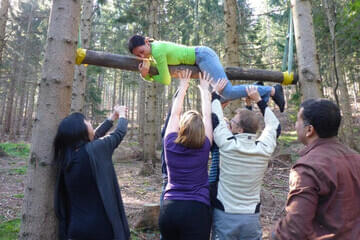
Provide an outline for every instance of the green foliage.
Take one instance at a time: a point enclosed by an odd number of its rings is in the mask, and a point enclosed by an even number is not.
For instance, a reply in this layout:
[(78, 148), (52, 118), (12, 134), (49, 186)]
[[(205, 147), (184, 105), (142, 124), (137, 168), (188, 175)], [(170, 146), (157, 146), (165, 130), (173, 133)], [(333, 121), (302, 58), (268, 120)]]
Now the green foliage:
[(4, 143), (0, 143), (0, 149), (1, 147), (3, 151), (10, 156), (14, 157), (25, 158), (29, 157), (30, 149), (30, 145), (26, 143), (16, 143), (6, 142)]
[(9, 174), (12, 175), (25, 175), (27, 171), (27, 167), (25, 166), (17, 168), (15, 168), (10, 170)]
[(297, 136), (296, 131), (293, 131), (289, 132), (283, 131), (279, 137), (278, 140), (279, 143), (283, 145), (288, 146), (292, 143), (296, 141), (297, 141)]
[(20, 230), (20, 226), (21, 222), (20, 219), (12, 219), (14, 220), (7, 221), (0, 224), (0, 240), (14, 240), (18, 239), (18, 233)]
[(14, 198), (23, 199), (24, 198), (24, 194), (14, 194), (13, 196)]
[(294, 105), (298, 108), (299, 108), (301, 101), (301, 95), (299, 91), (297, 91), (292, 95), (291, 96), (291, 97), (289, 101), (289, 103), (293, 104)]

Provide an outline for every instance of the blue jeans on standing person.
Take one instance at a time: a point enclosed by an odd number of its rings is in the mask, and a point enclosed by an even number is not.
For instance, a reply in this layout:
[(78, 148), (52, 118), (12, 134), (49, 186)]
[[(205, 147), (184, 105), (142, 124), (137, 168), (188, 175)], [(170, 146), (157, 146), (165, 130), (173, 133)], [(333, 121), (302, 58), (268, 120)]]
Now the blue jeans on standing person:
[(212, 227), (213, 231), (212, 240), (262, 240), (262, 231), (260, 221), (260, 213), (248, 214), (237, 214), (227, 213), (219, 209), (215, 208), (213, 214), (213, 223)]
[[(214, 80), (216, 84), (220, 79), (224, 78), (228, 79), (225, 72), (223, 67), (217, 55), (211, 48), (204, 46), (200, 46), (195, 48), (196, 63), (202, 72), (206, 72), (210, 74), (210, 75)], [(251, 85), (237, 85), (233, 86), (229, 80), (222, 93), (222, 97), (226, 100), (232, 100), (244, 97), (248, 97), (247, 96), (246, 88)], [(258, 91), (262, 99), (266, 102), (268, 102), (270, 95), (272, 87), (270, 86), (257, 86)]]

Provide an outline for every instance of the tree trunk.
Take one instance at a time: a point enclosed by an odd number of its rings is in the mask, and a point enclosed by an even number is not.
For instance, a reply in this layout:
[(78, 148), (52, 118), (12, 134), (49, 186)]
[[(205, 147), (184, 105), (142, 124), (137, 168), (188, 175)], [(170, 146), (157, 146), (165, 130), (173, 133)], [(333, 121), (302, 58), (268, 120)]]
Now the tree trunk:
[(1, 131), (4, 124), (4, 120), (5, 112), (6, 102), (8, 91), (8, 85), (9, 85), (7, 81), (5, 81), (3, 85), (3, 89), (0, 102), (0, 107), (0, 137), (1, 135)]
[(33, 120), (34, 104), (37, 86), (37, 85), (36, 81), (35, 83), (31, 83), (29, 89), (30, 94), (29, 95), (29, 101), (28, 108), (27, 113), (28, 111), (26, 122), (27, 122), (26, 125), (25, 139), (28, 140), (29, 140), (31, 136), (32, 124)]
[(31, 2), (31, 9), (28, 18), (28, 23), (26, 32), (24, 42), (22, 45), (21, 53), (22, 59), (22, 66), (19, 81), (19, 94), (20, 100), (16, 121), (16, 135), (19, 136), (20, 134), (21, 123), (23, 122), (24, 117), (23, 113), (24, 111), (25, 95), (25, 91), (24, 86), (26, 86), (26, 81), (28, 77), (28, 65), (29, 61), (27, 56), (29, 55), (27, 49), (28, 51), (29, 45), (30, 31), (33, 18), (34, 6), (33, 2), (32, 4)]
[(341, 61), (337, 47), (336, 33), (336, 18), (335, 3), (331, 0), (322, 0), (325, 10), (327, 17), (332, 43), (332, 61), (334, 68), (334, 76), (338, 83), (340, 92), (339, 99), (340, 107), (343, 114), (341, 130), (341, 136), (344, 143), (353, 148), (355, 148), (354, 140), (354, 136), (352, 124), (352, 110), (349, 95), (342, 65), (341, 66)]
[[(25, 94), (25, 99), (24, 112), (23, 119), (21, 123), (22, 128), (23, 127), (26, 127), (28, 113), (29, 107), (28, 109), (29, 105), (30, 91), (32, 87), (31, 88), (32, 82), (30, 81), (26, 84), (28, 84), (27, 88), (28, 92), (27, 90)], [(25, 131), (24, 132), (25, 134)]]
[[(135, 109), (135, 102), (136, 96), (136, 92), (133, 88), (132, 92), (132, 96), (131, 111), (131, 116), (130, 120), (131, 124), (131, 132), (130, 136), (132, 139), (135, 131), (135, 118), (134, 120), (135, 114), (134, 115)], [(133, 87), (135, 87), (134, 84)]]
[(19, 96), (16, 94), (15, 93), (14, 103), (13, 107), (11, 111), (11, 122), (9, 136), (9, 140), (11, 141), (15, 141), (15, 139), (16, 125), (14, 124), (17, 117), (16, 115), (17, 111), (18, 104), (19, 100)]
[[(72, 100), (71, 111), (84, 112), (85, 94), (86, 86), (87, 78), (86, 80), (87, 72), (87, 68), (82, 65), (81, 66), (77, 66), (74, 77), (73, 86)], [(91, 19), (93, 8), (93, 0), (82, 0), (82, 12), (81, 17), (80, 30), (81, 34), (80, 35), (82, 47), (87, 49), (90, 45), (91, 31)]]
[(17, 59), (14, 59), (13, 66), (14, 71), (13, 72), (11, 79), (9, 92), (7, 96), (6, 106), (5, 115), (5, 122), (3, 128), (2, 134), (4, 135), (10, 133), (11, 125), (12, 127), (12, 122), (11, 120), (13, 115), (12, 114), (14, 100), (16, 89), (17, 81), (18, 65), (18, 61), (15, 60)]
[(57, 222), (54, 210), (54, 189), (55, 185), (56, 169), (53, 158), (53, 142), (59, 122), (69, 113), (71, 105), (72, 81), (74, 74), (74, 64), (80, 14), (80, 4), (79, 0), (59, 0), (53, 2), (51, 11), (47, 38), (47, 42), (41, 79), (37, 111), (32, 139), (31, 153), (28, 165), (24, 200), (22, 214), (22, 222), (20, 232), (19, 239), (24, 240), (39, 240), (58, 239), (57, 230)]
[[(102, 72), (100, 72), (98, 76), (98, 80), (97, 84), (98, 89), (100, 89), (100, 99), (102, 100), (104, 89), (104, 73)], [(96, 112), (102, 110), (102, 105), (103, 101), (99, 102), (101, 103), (95, 103), (94, 109), (98, 110), (94, 112), (94, 118), (96, 123), (100, 123), (102, 119), (102, 116), (100, 116), (99, 112)]]
[(238, 23), (237, 18), (238, 13), (237, 12), (237, 4), (236, 0), (224, 0), (224, 9), (225, 31), (225, 61), (227, 66), (240, 66), (239, 49), (239, 34), (237, 30)]
[(301, 90), (302, 96), (304, 100), (311, 98), (317, 98), (322, 96), (320, 85), (320, 77), (319, 66), (316, 49), (316, 44), (313, 24), (311, 8), (311, 4), (310, 0), (291, 0), (291, 5), (293, 13), (294, 26), (295, 38), (297, 53), (299, 73), (299, 81), (301, 86)]
[(117, 71), (114, 72), (113, 85), (113, 89), (112, 104), (112, 109), (114, 109), (114, 107), (116, 104), (116, 95), (117, 79)]
[[(237, 4), (236, 0), (224, 0), (224, 10), (225, 32), (225, 62), (227, 66), (240, 67), (239, 34), (237, 29), (238, 25), (237, 14), (238, 16), (237, 9)], [(236, 99), (230, 102), (230, 103), (224, 111), (225, 115), (229, 117), (234, 115), (237, 108), (241, 107), (241, 99)], [(232, 80), (232, 84), (236, 84), (236, 82)]]
[(146, 92), (145, 83), (146, 82), (141, 80), (139, 84), (138, 104), (138, 108), (137, 106), (138, 111), (137, 120), (139, 128), (138, 129), (138, 139), (140, 146), (143, 146), (144, 142), (144, 137), (145, 119), (145, 98)]
[(125, 87), (126, 87), (125, 83), (124, 79), (125, 81), (125, 76), (127, 75), (125, 75), (122, 82), (122, 90), (121, 101), (121, 105), (125, 105)]
[[(131, 71), (138, 71), (138, 65), (143, 61), (136, 57), (114, 54), (99, 51), (87, 50), (86, 55), (81, 64), (86, 64), (107, 67), (121, 69)], [(229, 80), (252, 80), (282, 83), (284, 80), (284, 76), (283, 72), (258, 69), (249, 69), (238, 67), (226, 67), (225, 72)], [(192, 75), (191, 78), (197, 78), (200, 70), (197, 66), (193, 65), (179, 65), (175, 66), (169, 66), (169, 70), (172, 77), (177, 77), (180, 70), (188, 69), (192, 71)], [(149, 71), (151, 75), (156, 75), (159, 73), (155, 67), (151, 67)], [(293, 80), (291, 84), (296, 84), (298, 79), (297, 73), (295, 74)]]
[[(162, 106), (163, 102), (162, 99), (165, 92), (165, 86), (163, 85), (158, 85), (157, 88), (157, 95), (156, 93), (157, 100), (156, 113), (155, 117), (156, 121), (156, 132), (155, 130), (156, 136), (156, 143), (155, 148), (157, 149), (161, 148), (161, 126), (164, 120), (163, 121), (162, 114)], [(156, 158), (155, 159), (156, 161)]]
[(6, 26), (8, 18), (8, 10), (10, 5), (9, 0), (1, 0), (0, 15), (0, 67), (2, 64), (2, 56), (3, 50), (5, 46), (5, 34)]
[[(155, 153), (156, 143), (156, 123), (157, 91), (157, 83), (146, 84), (146, 95), (145, 102), (146, 114), (145, 118), (144, 139), (143, 160), (144, 162), (140, 174), (144, 175), (148, 175), (153, 174), (156, 161)], [(149, 14), (149, 36), (154, 37), (156, 40), (159, 36), (157, 27), (158, 19), (158, 0), (151, 0), (149, 6), (150, 7)]]
[[(356, 112), (358, 109), (357, 94), (358, 90), (357, 92), (357, 84), (354, 72), (354, 69), (351, 69), (350, 74), (351, 74), (351, 78), (353, 81), (353, 87), (354, 103), (354, 111)], [(0, 120), (1, 122), (1, 117)]]

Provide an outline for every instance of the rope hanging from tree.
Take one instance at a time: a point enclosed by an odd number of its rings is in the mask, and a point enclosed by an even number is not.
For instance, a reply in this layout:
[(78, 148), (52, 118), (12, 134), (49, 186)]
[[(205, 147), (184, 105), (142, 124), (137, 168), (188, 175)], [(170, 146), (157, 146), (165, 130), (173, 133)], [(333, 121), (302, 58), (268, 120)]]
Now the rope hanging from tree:
[(294, 36), (293, 25), (292, 12), (289, 6), (289, 13), (288, 26), (287, 35), (285, 41), (285, 47), (283, 56), (282, 69), (281, 69), (284, 75), (284, 79), (282, 83), (282, 85), (286, 85), (293, 84), (294, 78), (294, 74), (292, 71), (293, 60), (294, 42)]

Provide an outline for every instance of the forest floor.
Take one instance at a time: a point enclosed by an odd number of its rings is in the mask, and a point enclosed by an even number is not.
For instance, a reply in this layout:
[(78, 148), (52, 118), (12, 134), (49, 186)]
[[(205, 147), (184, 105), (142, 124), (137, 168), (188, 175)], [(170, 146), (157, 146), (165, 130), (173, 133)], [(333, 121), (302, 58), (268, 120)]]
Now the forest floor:
[[(269, 163), (265, 176), (261, 196), (261, 218), (263, 229), (263, 239), (267, 240), (272, 228), (277, 221), (284, 213), (284, 208), (288, 190), (288, 177), (291, 166), (298, 157), (297, 152), (303, 146), (296, 141), (296, 132), (294, 132), (294, 116), (277, 113), (283, 127), (282, 135), (279, 139), (277, 149)], [(140, 176), (139, 172), (142, 166), (142, 162), (135, 159), (129, 159), (114, 162), (122, 195), (132, 234), (132, 240), (150, 240), (159, 239), (159, 231), (151, 231), (135, 230), (134, 226), (140, 215), (144, 204), (149, 203), (158, 203), (161, 191), (162, 180), (161, 175), (161, 164), (158, 163), (154, 174), (148, 177)], [(24, 182), (26, 174), (26, 161), (28, 153), (28, 147), (24, 150), (26, 144), (13, 145), (16, 153), (9, 156), (0, 156), (0, 240), (5, 240), (17, 239), (16, 235), (19, 230), (21, 209), (24, 193)], [(135, 144), (133, 142), (125, 140), (122, 145), (133, 148)]]

